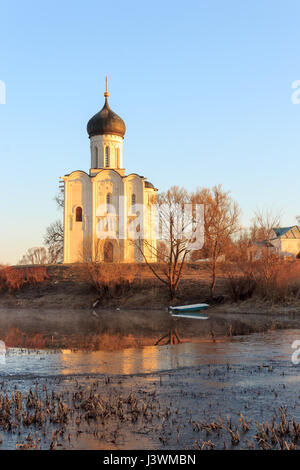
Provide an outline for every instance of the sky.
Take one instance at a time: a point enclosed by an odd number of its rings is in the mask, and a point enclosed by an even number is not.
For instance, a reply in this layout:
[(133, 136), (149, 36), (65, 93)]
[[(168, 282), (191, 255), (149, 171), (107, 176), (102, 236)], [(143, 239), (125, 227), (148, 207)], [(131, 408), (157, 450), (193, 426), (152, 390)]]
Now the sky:
[(162, 192), (173, 185), (183, 186), (190, 190), (222, 184), (242, 209), (242, 223), (248, 225), (257, 209), (271, 210), (282, 214), (282, 225), (293, 225), (300, 210), (299, 188), (300, 166), (300, 104), (292, 104), (293, 82), (300, 79), (300, 1), (256, 0), (200, 0), (128, 1), (25, 0), (0, 0), (0, 83), (6, 87), (5, 104), (0, 104), (0, 189), (2, 218), (0, 228), (0, 263), (16, 263), (29, 247), (42, 245), (46, 227), (61, 216), (53, 200), (58, 190), (59, 177), (76, 169), (90, 170), (89, 140), (86, 129), (87, 121), (103, 107), (106, 75), (108, 75), (109, 101), (111, 108), (124, 119), (127, 129), (124, 142), (124, 164), (127, 173), (134, 172), (147, 177)]

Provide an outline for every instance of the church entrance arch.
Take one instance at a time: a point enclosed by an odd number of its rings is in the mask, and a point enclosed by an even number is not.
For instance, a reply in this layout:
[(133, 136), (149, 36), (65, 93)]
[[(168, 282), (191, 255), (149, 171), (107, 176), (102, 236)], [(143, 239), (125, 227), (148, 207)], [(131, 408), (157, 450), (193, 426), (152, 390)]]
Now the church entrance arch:
[(104, 262), (111, 263), (113, 262), (113, 245), (111, 241), (105, 241), (104, 248)]

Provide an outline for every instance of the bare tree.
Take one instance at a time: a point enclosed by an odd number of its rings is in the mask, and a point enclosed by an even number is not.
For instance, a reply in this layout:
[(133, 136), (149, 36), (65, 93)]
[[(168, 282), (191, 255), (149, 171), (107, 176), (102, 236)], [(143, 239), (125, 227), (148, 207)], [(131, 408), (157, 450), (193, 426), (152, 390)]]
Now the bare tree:
[(48, 254), (49, 262), (54, 264), (63, 261), (64, 241), (64, 229), (63, 224), (61, 220), (57, 220), (51, 224), (47, 227), (45, 236), (44, 237), (44, 242), (48, 249)]
[(239, 217), (240, 219), (240, 210), (236, 202), (233, 201), (229, 193), (223, 190), (221, 185), (213, 186), (212, 190), (206, 188), (197, 190), (192, 197), (193, 203), (204, 204), (205, 210), (205, 240), (202, 252), (206, 260), (205, 263), (210, 273), (210, 292), (212, 298), (216, 287), (217, 268), (217, 264), (223, 255), (228, 251), (232, 244), (232, 237), (236, 235), (240, 230)]
[[(47, 248), (47, 256), (49, 264), (55, 264), (63, 261), (64, 251), (64, 226), (62, 220), (59, 219), (52, 223), (46, 228), (46, 232), (43, 241)], [(60, 210), (64, 208), (64, 192), (61, 190), (54, 198), (58, 209)]]
[(26, 253), (21, 259), (18, 264), (23, 265), (41, 265), (48, 264), (48, 259), (47, 252), (45, 248), (46, 247), (33, 247), (28, 249)]
[[(234, 301), (243, 300), (251, 296), (255, 290), (265, 298), (275, 297), (279, 294), (279, 290), (283, 285), (282, 278), (287, 274), (287, 268), (276, 250), (272, 241), (274, 234), (273, 229), (280, 225), (280, 214), (275, 214), (269, 210), (261, 211), (257, 210), (250, 228), (241, 232), (240, 236), (235, 242), (230, 264), (224, 263), (223, 268), (223, 272), (226, 277), (226, 283), (230, 294)], [(254, 246), (254, 253), (247, 251), (251, 245)]]
[[(175, 298), (183, 274), (183, 270), (189, 253), (190, 253), (196, 237), (201, 229), (201, 214), (194, 210), (191, 203), (191, 198), (186, 189), (173, 186), (166, 192), (160, 193), (157, 197), (158, 223), (158, 229), (159, 239), (156, 245), (144, 240), (139, 240), (134, 242), (145, 262), (156, 278), (168, 287), (171, 299)], [(149, 259), (153, 258), (153, 254), (158, 263), (151, 263)]]
[(64, 209), (64, 192), (61, 190), (54, 198), (55, 203), (56, 202), (58, 210), (59, 209)]
[(250, 229), (249, 237), (251, 241), (265, 241), (269, 242), (273, 234), (273, 228), (279, 227), (280, 223), (281, 215), (278, 213), (274, 213), (270, 210), (256, 210)]

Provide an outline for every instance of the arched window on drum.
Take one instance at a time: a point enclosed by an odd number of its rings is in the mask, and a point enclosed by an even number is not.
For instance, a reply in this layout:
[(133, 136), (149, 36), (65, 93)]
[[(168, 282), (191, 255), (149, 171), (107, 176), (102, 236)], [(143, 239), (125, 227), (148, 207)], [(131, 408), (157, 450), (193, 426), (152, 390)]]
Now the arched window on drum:
[(110, 149), (107, 145), (105, 148), (105, 167), (109, 167), (110, 165)]

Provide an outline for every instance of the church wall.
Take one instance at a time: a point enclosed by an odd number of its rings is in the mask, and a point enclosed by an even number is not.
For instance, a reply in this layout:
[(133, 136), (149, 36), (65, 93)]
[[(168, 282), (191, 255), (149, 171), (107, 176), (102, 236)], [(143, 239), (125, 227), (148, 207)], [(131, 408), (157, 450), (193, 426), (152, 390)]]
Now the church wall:
[(150, 262), (156, 262), (157, 235), (157, 231), (156, 208), (156, 191), (152, 188), (145, 188), (144, 193), (144, 199), (145, 213), (144, 217), (145, 219), (144, 223), (145, 229), (145, 238), (147, 241), (144, 248), (145, 255)]
[[(143, 186), (143, 178), (142, 178), (136, 174), (131, 174), (124, 178), (124, 193), (126, 197), (127, 227), (127, 239), (125, 245), (125, 255), (127, 262), (138, 262), (142, 261), (142, 257), (140, 251), (137, 246), (139, 236), (143, 237), (144, 220), (143, 211), (141, 212), (139, 205), (143, 205), (144, 201)], [(133, 202), (132, 198), (133, 194), (135, 198), (135, 208), (132, 203)]]
[[(119, 239), (119, 220), (120, 202), (119, 197), (124, 195), (124, 185), (121, 177), (115, 170), (102, 170), (92, 179), (93, 195), (93, 227), (92, 229), (94, 241), (94, 257), (100, 261), (103, 261), (103, 249), (105, 238), (110, 239), (116, 235), (117, 237), (113, 244), (114, 248), (114, 259), (118, 253), (118, 258), (122, 261), (124, 257), (123, 241)], [(108, 207), (107, 198), (108, 194), (109, 195), (111, 203)]]
[[(113, 246), (114, 261), (125, 262), (143, 262), (143, 257), (137, 245), (140, 232), (141, 242), (148, 260), (155, 262), (156, 233), (155, 228), (155, 205), (154, 207), (155, 190), (151, 188), (144, 188), (144, 179), (134, 173), (122, 179), (119, 173), (113, 170), (105, 169), (100, 171), (92, 178), (83, 172), (77, 171), (65, 177), (65, 255), (64, 259), (66, 263), (79, 262), (85, 257), (92, 257), (97, 261), (104, 261), (104, 251), (105, 241), (110, 239), (116, 235)], [(82, 207), (82, 221), (76, 221), (76, 211), (78, 207)], [(122, 219), (119, 225), (119, 212), (127, 215)], [(136, 208), (132, 207), (132, 197), (134, 193)], [(110, 198), (110, 206), (108, 206), (107, 199), (108, 194)], [(149, 243), (153, 246), (153, 250), (149, 248)], [(101, 230), (100, 239), (97, 232)], [(145, 238), (148, 243), (143, 243)]]
[[(82, 261), (83, 254), (83, 244), (91, 235), (91, 216), (92, 212), (91, 195), (91, 187), (90, 178), (83, 172), (77, 171), (64, 178), (65, 182), (65, 219), (64, 223), (65, 229), (65, 245), (64, 260), (69, 263)], [(81, 207), (82, 215), (81, 220), (75, 220), (80, 217), (80, 214), (76, 215), (78, 210), (80, 212)]]

